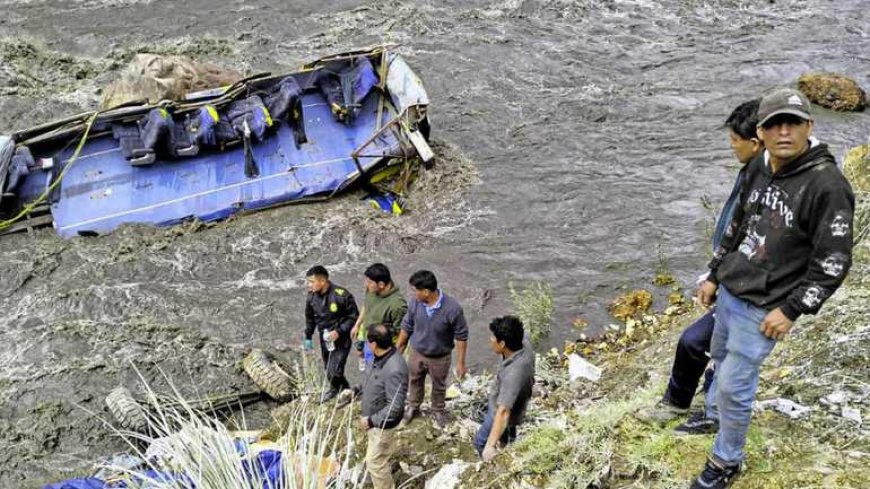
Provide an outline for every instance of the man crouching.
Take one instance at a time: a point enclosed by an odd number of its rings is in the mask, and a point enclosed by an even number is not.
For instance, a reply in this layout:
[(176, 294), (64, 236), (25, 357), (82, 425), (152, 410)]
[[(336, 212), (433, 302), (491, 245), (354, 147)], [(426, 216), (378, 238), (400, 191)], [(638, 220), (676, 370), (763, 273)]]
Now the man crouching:
[(402, 420), (408, 387), (409, 374), (406, 362), (393, 345), (392, 333), (386, 325), (380, 324), (369, 329), (367, 333), (368, 346), (374, 354), (374, 360), (371, 368), (367, 368), (362, 386), (362, 416), (359, 421), (360, 428), (367, 433), (366, 465), (375, 489), (391, 489), (396, 486), (392, 477), (390, 459), (396, 447), (395, 429)]

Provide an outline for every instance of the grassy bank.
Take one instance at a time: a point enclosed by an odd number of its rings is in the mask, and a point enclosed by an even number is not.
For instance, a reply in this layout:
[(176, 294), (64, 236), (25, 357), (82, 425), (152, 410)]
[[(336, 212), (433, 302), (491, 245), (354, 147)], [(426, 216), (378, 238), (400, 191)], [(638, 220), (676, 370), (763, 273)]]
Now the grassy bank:
[[(465, 471), (461, 487), (643, 488), (666, 489), (685, 487), (700, 470), (712, 444), (712, 436), (677, 437), (671, 431), (676, 423), (661, 428), (644, 424), (632, 415), (640, 408), (653, 405), (664, 391), (679, 333), (701, 312), (671, 306), (668, 314), (633, 319), (630, 313), (622, 317), (636, 336), (611, 338), (611, 343), (584, 348), (605, 371), (599, 384), (581, 380), (563, 384), (538, 402), (537, 425), (527, 430), (522, 439), (492, 462)], [(853, 268), (844, 286), (828, 301), (820, 314), (801, 318), (790, 336), (779, 344), (763, 368), (758, 400), (783, 398), (811, 408), (809, 415), (796, 420), (776, 411), (755, 411), (748, 437), (746, 471), (733, 486), (737, 489), (870, 488), (870, 432), (860, 420), (870, 415), (870, 300), (870, 242), (867, 238), (870, 153), (866, 147), (853, 153), (845, 169), (855, 188), (857, 204), (855, 235), (860, 240), (855, 247)]]

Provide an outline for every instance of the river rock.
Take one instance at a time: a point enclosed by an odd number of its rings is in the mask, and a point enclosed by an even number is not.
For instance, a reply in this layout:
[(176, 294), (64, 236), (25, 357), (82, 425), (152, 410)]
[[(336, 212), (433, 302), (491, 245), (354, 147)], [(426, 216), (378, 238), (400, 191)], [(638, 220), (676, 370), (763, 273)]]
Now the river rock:
[(802, 92), (814, 103), (838, 111), (860, 111), (864, 109), (866, 104), (866, 95), (864, 91), (855, 80), (836, 73), (807, 73), (800, 76), (798, 83), (798, 89)]

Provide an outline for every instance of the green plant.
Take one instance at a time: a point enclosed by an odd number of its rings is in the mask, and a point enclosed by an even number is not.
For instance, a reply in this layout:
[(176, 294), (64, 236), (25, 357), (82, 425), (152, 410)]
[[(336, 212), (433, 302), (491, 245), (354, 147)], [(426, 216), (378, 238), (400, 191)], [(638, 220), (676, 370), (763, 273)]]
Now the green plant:
[(523, 322), (533, 344), (537, 346), (542, 338), (548, 335), (552, 326), (552, 318), (554, 311), (553, 289), (549, 284), (542, 282), (534, 282), (525, 289), (518, 291), (510, 284), (510, 292), (514, 311)]

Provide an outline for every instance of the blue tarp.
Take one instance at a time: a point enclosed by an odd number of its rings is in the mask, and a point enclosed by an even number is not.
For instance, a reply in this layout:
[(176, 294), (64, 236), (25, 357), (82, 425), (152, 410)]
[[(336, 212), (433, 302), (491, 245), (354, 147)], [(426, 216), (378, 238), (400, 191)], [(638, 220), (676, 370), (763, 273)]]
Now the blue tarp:
[[(243, 472), (252, 483), (251, 489), (284, 489), (283, 477), (282, 452), (275, 450), (264, 450), (258, 454), (254, 460), (243, 462)], [(71, 479), (57, 483), (47, 485), (42, 489), (123, 489), (129, 487), (125, 481), (107, 482), (100, 478), (85, 478)], [(141, 471), (142, 477), (138, 478), (139, 481), (158, 481), (162, 482), (179, 481), (179, 487), (195, 489), (195, 483), (187, 475), (149, 470)], [(255, 487), (252, 482), (259, 479), (264, 482), (261, 487)], [(142, 485), (147, 487), (147, 483)]]

